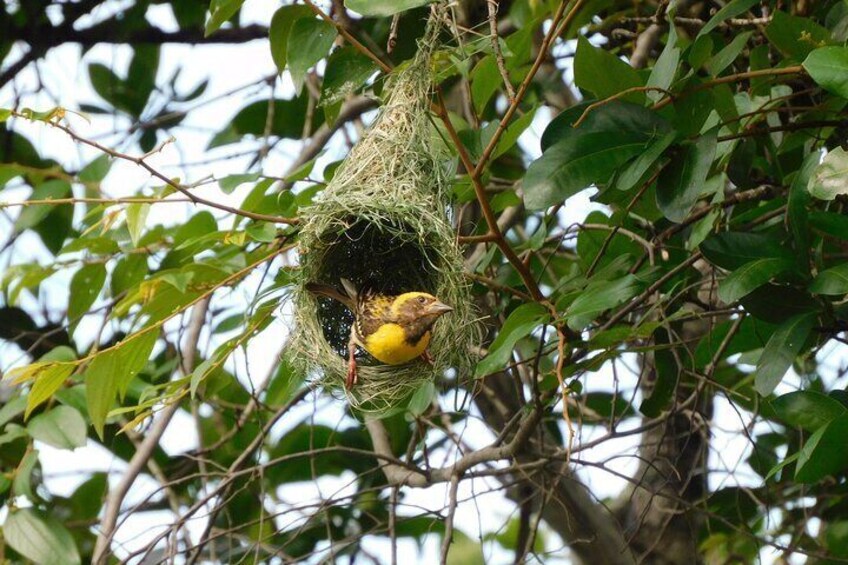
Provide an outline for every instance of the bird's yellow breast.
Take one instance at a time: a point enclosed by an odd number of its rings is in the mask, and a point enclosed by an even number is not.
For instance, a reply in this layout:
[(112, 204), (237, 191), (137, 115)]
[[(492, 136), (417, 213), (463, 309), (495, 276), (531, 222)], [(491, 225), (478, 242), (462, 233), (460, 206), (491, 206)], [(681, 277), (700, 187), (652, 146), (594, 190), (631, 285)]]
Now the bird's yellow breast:
[(373, 333), (366, 337), (364, 345), (366, 350), (375, 358), (384, 364), (395, 365), (405, 363), (422, 355), (428, 346), (431, 335), (429, 331), (425, 333), (417, 343), (413, 344), (406, 341), (404, 329), (400, 325), (393, 323), (385, 323)]

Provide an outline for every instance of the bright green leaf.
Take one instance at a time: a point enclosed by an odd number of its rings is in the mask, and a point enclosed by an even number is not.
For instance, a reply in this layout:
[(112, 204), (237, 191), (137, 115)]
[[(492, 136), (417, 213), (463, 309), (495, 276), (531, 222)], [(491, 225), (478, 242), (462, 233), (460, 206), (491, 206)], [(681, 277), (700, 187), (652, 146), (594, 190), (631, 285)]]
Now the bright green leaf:
[(823, 88), (843, 98), (848, 98), (848, 48), (844, 47), (829, 46), (820, 48), (811, 52), (803, 62), (803, 66), (813, 80)]
[(848, 194), (848, 153), (842, 147), (837, 147), (828, 153), (816, 168), (809, 182), (808, 191), (813, 197), (825, 200), (833, 200), (838, 196)]
[(75, 565), (81, 563), (81, 559), (72, 535), (63, 524), (53, 517), (32, 508), (25, 508), (10, 512), (3, 526), (3, 537), (10, 547), (26, 558), (40, 565)]
[(138, 246), (138, 242), (145, 227), (146, 221), (151, 205), (148, 203), (131, 203), (126, 208), (126, 215), (127, 227), (134, 246)]
[(245, 0), (212, 0), (210, 6), (210, 13), (205, 25), (205, 36), (207, 37), (216, 31), (227, 21), (234, 16), (241, 7)]
[(534, 302), (521, 305), (510, 313), (497, 336), (489, 348), (488, 354), (478, 364), (475, 371), (475, 377), (481, 377), (502, 369), (511, 358), (513, 349), (519, 340), (529, 335), (533, 329), (546, 322), (549, 318), (549, 311), (540, 304)]

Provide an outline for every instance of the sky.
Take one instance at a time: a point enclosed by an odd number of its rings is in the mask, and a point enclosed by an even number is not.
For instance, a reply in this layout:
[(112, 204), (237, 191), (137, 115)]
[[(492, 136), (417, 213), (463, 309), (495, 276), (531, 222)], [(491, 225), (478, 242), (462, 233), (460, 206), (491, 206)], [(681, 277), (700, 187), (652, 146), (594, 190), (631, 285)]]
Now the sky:
[[(198, 107), (178, 131), (175, 140), (147, 159), (156, 169), (189, 183), (211, 176), (218, 178), (245, 171), (250, 157), (218, 158), (233, 153), (240, 145), (205, 150), (210, 135), (221, 128), (248, 101), (267, 99), (272, 90), (266, 85), (245, 88), (240, 94)], [(23, 105), (41, 110), (57, 106), (72, 108), (99, 100), (88, 82), (87, 65), (98, 61), (122, 72), (132, 52), (127, 47), (99, 45), (83, 53), (78, 46), (65, 46), (52, 50), (40, 65), (38, 77), (32, 70), (21, 74), (13, 85), (0, 90), (0, 107), (6, 107), (15, 91), (24, 92)], [(204, 100), (256, 82), (274, 72), (267, 41), (260, 40), (240, 45), (164, 46), (161, 58), (160, 79), (180, 70), (177, 87), (186, 92), (206, 78), (210, 79)], [(738, 415), (722, 397), (716, 398), (710, 468), (732, 470), (710, 474), (711, 486), (738, 484), (758, 487), (760, 479), (743, 462), (750, 448), (741, 428), (748, 424), (749, 415)], [(108, 471), (113, 485), (126, 465), (92, 442), (72, 452), (38, 444), (48, 490), (59, 495), (69, 495), (92, 471)], [(274, 323), (228, 362), (239, 378), (256, 387), (266, 376), (291, 324), (291, 311), (282, 303)], [(502, 527), (516, 508), (496, 491), (459, 505), (455, 526), (473, 539)], [(15, 122), (14, 127), (34, 143), (44, 157), (53, 157), (69, 169), (78, 169), (98, 155), (96, 150), (74, 144), (64, 133), (39, 123)], [(345, 416), (342, 402), (317, 393), (284, 417), (272, 433), (278, 437), (306, 418), (335, 427), (356, 424)], [(120, 527), (115, 542), (118, 556), (142, 546), (174, 518), (168, 511), (135, 514)], [(351, 472), (336, 478), (327, 478), (280, 489), (281, 500), (302, 502), (355, 491), (355, 475)], [(103, 184), (103, 191), (112, 197), (129, 196), (157, 185), (146, 172), (131, 163), (116, 161)], [(611, 470), (628, 475), (636, 470), (635, 451), (638, 437), (609, 441), (580, 454), (588, 461), (606, 461)], [(108, 144), (117, 143), (129, 124), (124, 119), (93, 115), (86, 119), (71, 115), (67, 121), (79, 134)], [(169, 454), (177, 454), (195, 447), (198, 440), (192, 419), (180, 412), (165, 434), (162, 445)], [(626, 481), (586, 466), (576, 472), (600, 499), (613, 498), (625, 488)], [(440, 511), (447, 503), (447, 484), (409, 491), (404, 501), (410, 506)], [(299, 153), (300, 142), (284, 141), (268, 156), (263, 168), (267, 175), (282, 175)], [(48, 279), (39, 298), (56, 310), (64, 310), (70, 273), (60, 273)], [(581, 221), (591, 210), (604, 208), (590, 202), (591, 188), (570, 199), (560, 215), (561, 226)], [(216, 297), (215, 306), (239, 309), (250, 302), (260, 276), (256, 274), (237, 290)], [(14, 262), (51, 260), (34, 235), (27, 234), (14, 246)], [(148, 219), (148, 227), (154, 223), (175, 224), (187, 219), (194, 209), (182, 204), (159, 205)], [(539, 138), (551, 116), (542, 110), (519, 141), (532, 158), (539, 155)], [(478, 418), (469, 418), (460, 433), (470, 446), (483, 447), (495, 438)], [(437, 560), (440, 541), (434, 535), (419, 549), (411, 540), (400, 541), (400, 551), (416, 556), (422, 564)], [(587, 391), (612, 391), (615, 383), (610, 363), (582, 379)], [(212, 183), (199, 190), (199, 195), (237, 207), (251, 186), (245, 185), (228, 195)], [(243, 7), (242, 22), (268, 24), (272, 11), (266, 1), (248, 0)], [(151, 6), (147, 19), (166, 30), (177, 29), (169, 5)], [(346, 152), (344, 136), (338, 134), (317, 164), (315, 175)], [(130, 505), (145, 498), (157, 485), (148, 475), (141, 475), (125, 502)], [(483, 479), (463, 482), (458, 496), (462, 501), (496, 486)], [(24, 361), (15, 346), (0, 346), (0, 368), (5, 370)], [(513, 555), (492, 542), (484, 545), (488, 563), (511, 563)], [(844, 346), (823, 351), (823, 359), (835, 369), (848, 364)], [(25, 200), (30, 190), (22, 187), (3, 190), (0, 201)], [(372, 554), (385, 557), (389, 550), (386, 542), (370, 539), (364, 545)], [(293, 88), (287, 75), (274, 87), (274, 96), (290, 97)], [(100, 320), (92, 316), (81, 323), (76, 335), (83, 336), (100, 325)], [(798, 387), (801, 379), (793, 374), (780, 386), (783, 393)], [(562, 544), (547, 530), (545, 536), (547, 550), (557, 551)], [(200, 344), (212, 347), (228, 336), (212, 337), (205, 331)], [(0, 242), (10, 235), (12, 225), (0, 216)], [(594, 439), (604, 430), (581, 429), (580, 442)], [(432, 465), (440, 465), (454, 455), (443, 451), (433, 453)], [(206, 524), (197, 519), (189, 525), (196, 537)], [(547, 563), (568, 562), (567, 552), (559, 551), (560, 559), (550, 558)], [(107, 16), (106, 7), (81, 27)], [(636, 368), (636, 359), (631, 355), (624, 364)], [(765, 549), (762, 559), (769, 563), (773, 555)], [(452, 409), (453, 399), (445, 398), (444, 407)], [(113, 10), (131, 3), (112, 2)], [(33, 306), (37, 302), (24, 296), (25, 305)], [(633, 419), (621, 429), (638, 425)], [(136, 153), (136, 147), (118, 147)], [(754, 431), (763, 431), (763, 424), (757, 424)], [(212, 210), (220, 220), (225, 214)], [(565, 60), (567, 78), (572, 75)]]

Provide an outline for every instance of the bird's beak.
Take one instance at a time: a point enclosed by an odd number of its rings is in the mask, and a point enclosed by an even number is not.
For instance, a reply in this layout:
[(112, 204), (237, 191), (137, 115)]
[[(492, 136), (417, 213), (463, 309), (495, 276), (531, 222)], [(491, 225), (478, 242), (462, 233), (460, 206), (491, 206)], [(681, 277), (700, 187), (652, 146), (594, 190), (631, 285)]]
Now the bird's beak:
[(438, 301), (437, 301), (430, 305), (428, 310), (432, 314), (442, 314), (448, 312), (453, 311), (452, 307), (448, 305)]

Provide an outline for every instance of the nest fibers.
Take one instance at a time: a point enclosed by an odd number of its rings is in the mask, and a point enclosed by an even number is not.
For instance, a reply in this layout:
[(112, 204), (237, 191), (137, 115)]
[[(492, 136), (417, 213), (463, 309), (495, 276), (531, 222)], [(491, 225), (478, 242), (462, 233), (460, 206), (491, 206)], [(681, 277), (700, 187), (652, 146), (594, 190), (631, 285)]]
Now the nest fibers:
[(403, 365), (382, 365), (361, 350), (357, 355), (359, 382), (346, 394), (352, 406), (367, 413), (387, 414), (404, 409), (415, 392), (440, 376), (453, 372), (461, 380), (473, 365), (470, 348), (478, 339), (468, 284), (463, 274), (463, 261), (449, 218), (451, 181), (456, 168), (441, 137), (437, 135), (429, 114), (430, 60), (436, 34), (433, 16), (417, 57), (385, 90), (390, 93), (375, 123), (350, 153), (316, 203), (304, 212), (300, 241), (300, 270), (294, 289), (296, 327), (290, 349), (291, 361), (313, 375), (327, 389), (344, 391), (347, 345), (353, 316), (344, 306), (330, 299), (313, 295), (304, 288), (308, 281), (340, 286), (340, 278), (349, 278), (358, 288), (369, 287), (390, 295), (413, 290), (429, 291), (455, 310), (437, 320), (429, 350), (434, 365), (430, 366), (418, 359)]

